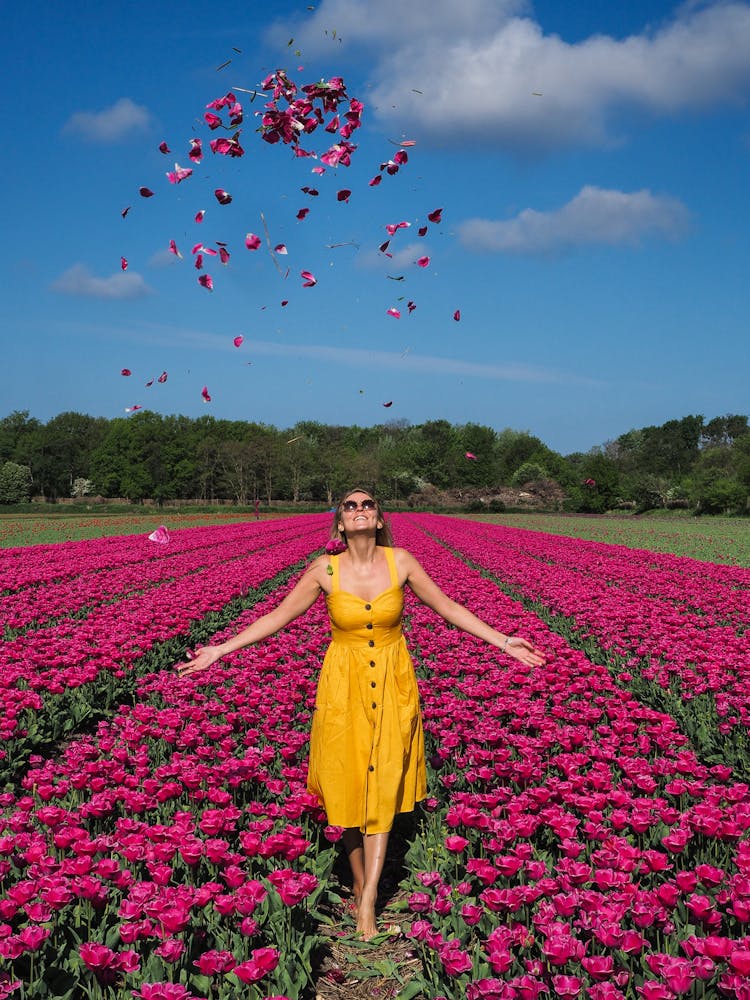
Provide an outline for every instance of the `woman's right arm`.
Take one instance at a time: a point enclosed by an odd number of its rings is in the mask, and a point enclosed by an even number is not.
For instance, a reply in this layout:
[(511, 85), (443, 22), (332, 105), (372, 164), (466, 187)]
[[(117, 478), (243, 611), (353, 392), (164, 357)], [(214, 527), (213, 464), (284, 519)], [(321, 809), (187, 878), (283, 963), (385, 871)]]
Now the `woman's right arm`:
[(289, 594), (271, 611), (257, 619), (247, 627), (223, 643), (213, 646), (199, 647), (194, 657), (175, 666), (180, 678), (204, 670), (223, 656), (260, 641), (277, 632), (308, 610), (323, 590), (321, 580), (329, 561), (328, 556), (322, 556), (314, 561)]

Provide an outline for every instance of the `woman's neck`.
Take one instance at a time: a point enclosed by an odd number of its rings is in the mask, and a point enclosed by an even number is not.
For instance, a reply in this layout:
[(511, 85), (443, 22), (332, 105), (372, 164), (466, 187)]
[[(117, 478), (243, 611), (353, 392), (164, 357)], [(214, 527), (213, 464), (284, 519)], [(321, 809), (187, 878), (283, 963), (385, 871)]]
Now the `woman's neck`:
[(350, 559), (356, 565), (372, 564), (375, 560), (377, 553), (377, 546), (375, 538), (371, 537), (356, 537), (347, 539), (347, 546)]

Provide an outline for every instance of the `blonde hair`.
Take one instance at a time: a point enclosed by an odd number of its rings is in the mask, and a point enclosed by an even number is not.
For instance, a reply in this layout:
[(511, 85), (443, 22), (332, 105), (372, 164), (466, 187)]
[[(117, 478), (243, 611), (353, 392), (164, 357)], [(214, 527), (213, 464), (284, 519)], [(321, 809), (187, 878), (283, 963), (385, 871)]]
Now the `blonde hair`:
[(363, 493), (375, 502), (377, 515), (381, 525), (376, 530), (376, 544), (382, 546), (393, 547), (393, 539), (390, 527), (385, 518), (384, 514), (378, 501), (369, 490), (359, 487), (354, 487), (344, 493), (337, 504), (333, 517), (330, 538), (339, 540), (346, 545), (346, 534), (338, 528), (341, 520), (343, 503), (355, 493)]

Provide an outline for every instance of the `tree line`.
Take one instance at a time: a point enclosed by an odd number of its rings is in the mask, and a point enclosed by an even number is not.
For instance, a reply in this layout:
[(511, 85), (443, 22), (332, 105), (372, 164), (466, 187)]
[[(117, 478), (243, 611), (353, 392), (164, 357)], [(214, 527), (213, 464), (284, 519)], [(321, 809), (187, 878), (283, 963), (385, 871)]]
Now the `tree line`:
[(436, 420), (414, 425), (401, 420), (370, 427), (332, 426), (306, 420), (284, 429), (253, 422), (221, 420), (208, 415), (195, 419), (144, 411), (127, 418), (102, 418), (66, 411), (44, 423), (19, 410), (0, 419), (0, 504), (18, 504), (37, 496), (51, 502), (64, 498), (94, 496), (161, 503), (186, 499), (206, 502), (229, 501), (241, 506), (257, 503), (314, 501), (329, 504), (352, 483), (365, 485), (389, 503), (424, 503), (438, 491), (478, 507), (508, 487), (555, 487), (565, 510), (597, 513), (615, 509), (689, 508), (698, 513), (748, 514), (750, 487), (750, 429), (747, 416), (729, 415), (709, 419), (693, 415), (628, 432), (585, 453), (560, 455), (529, 432)]

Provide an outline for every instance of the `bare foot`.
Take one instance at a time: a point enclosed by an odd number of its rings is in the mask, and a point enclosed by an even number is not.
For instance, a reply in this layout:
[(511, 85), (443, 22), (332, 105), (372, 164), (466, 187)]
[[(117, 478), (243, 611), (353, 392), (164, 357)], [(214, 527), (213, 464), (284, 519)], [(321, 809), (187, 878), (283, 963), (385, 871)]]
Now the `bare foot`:
[(368, 941), (378, 934), (375, 917), (375, 899), (370, 896), (363, 893), (358, 902), (356, 932), (362, 936), (363, 940)]

